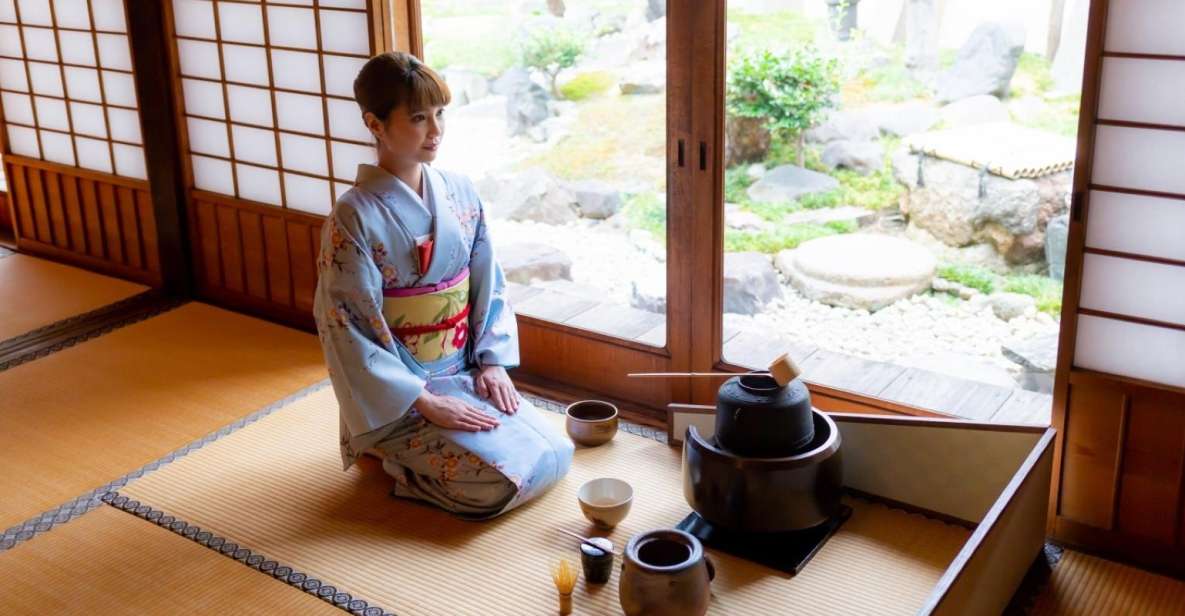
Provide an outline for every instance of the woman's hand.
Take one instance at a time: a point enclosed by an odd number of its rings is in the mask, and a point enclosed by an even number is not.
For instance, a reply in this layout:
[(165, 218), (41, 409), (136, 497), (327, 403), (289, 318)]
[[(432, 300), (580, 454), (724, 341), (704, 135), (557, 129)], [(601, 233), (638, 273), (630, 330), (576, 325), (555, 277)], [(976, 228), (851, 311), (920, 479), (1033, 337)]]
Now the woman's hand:
[(519, 403), (517, 392), (504, 367), (497, 365), (489, 365), (481, 368), (478, 375), (474, 379), (476, 391), (479, 396), (490, 401), (501, 411), (508, 414), (513, 414), (517, 411)]
[(474, 432), (495, 429), (499, 424), (497, 419), (486, 415), (477, 409), (458, 398), (449, 396), (440, 396), (430, 393), (425, 389), (417, 399), (413, 407), (429, 422), (443, 428)]

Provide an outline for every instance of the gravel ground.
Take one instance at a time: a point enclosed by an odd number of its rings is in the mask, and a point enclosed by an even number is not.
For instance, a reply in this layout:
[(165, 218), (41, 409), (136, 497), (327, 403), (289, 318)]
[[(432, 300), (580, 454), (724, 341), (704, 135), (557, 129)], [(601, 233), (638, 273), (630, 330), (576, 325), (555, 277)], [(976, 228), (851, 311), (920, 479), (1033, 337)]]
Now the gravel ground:
[[(771, 301), (760, 315), (727, 314), (724, 319), (733, 328), (768, 332), (826, 349), (873, 360), (918, 365), (941, 371), (945, 368), (962, 376), (997, 383), (1020, 372), (1018, 366), (1000, 354), (1002, 343), (1058, 331), (1059, 324), (1050, 315), (1033, 311), (1007, 322), (996, 317), (984, 296), (965, 301), (942, 293), (923, 293), (873, 313), (834, 307), (804, 298), (788, 285), (783, 283), (783, 298)], [(599, 290), (604, 300), (629, 306), (633, 282), (650, 289), (664, 289), (665, 263), (658, 258), (662, 248), (653, 240), (608, 223), (586, 221), (560, 226), (495, 219), (490, 224), (495, 243), (536, 242), (559, 248), (571, 258), (573, 282)], [(968, 366), (943, 366), (942, 358), (965, 356)], [(982, 365), (982, 375), (975, 372)]]

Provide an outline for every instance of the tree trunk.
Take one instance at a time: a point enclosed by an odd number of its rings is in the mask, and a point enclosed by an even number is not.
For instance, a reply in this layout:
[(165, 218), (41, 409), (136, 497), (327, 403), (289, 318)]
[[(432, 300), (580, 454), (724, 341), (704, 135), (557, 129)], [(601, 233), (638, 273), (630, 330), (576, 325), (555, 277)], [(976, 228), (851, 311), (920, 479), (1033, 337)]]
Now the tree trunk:
[(805, 130), (800, 130), (797, 135), (797, 165), (800, 167), (805, 167)]

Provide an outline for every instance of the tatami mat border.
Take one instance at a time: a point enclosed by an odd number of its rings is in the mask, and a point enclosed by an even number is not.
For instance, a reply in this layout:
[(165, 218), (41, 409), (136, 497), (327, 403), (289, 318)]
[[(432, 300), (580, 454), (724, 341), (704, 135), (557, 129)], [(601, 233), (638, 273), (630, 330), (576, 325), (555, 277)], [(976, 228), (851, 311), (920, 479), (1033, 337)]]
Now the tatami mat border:
[(38, 534), (50, 531), (53, 526), (67, 522), (89, 511), (102, 504), (102, 498), (136, 479), (258, 420), (294, 402), (329, 386), (329, 380), (325, 379), (285, 397), (198, 439), (111, 482), (82, 495), (71, 501), (6, 530), (0, 536), (0, 552), (10, 549), (18, 543), (31, 539)]
[(252, 568), (275, 578), (344, 610), (360, 616), (395, 616), (381, 608), (356, 597), (305, 573), (279, 563), (227, 539), (154, 508), (115, 492), (108, 492), (102, 496), (102, 502), (120, 510), (133, 514)]
[[(189, 300), (169, 297), (156, 290), (148, 290), (94, 310), (60, 320), (8, 339), (0, 341), (0, 372), (65, 349), (86, 341), (162, 314), (186, 304)], [(83, 329), (79, 332), (45, 346), (34, 346), (23, 353), (20, 348), (39, 339), (48, 337), (59, 331), (64, 334), (71, 328), (82, 327), (86, 321), (96, 321), (96, 326)], [(6, 349), (13, 349), (9, 354), (2, 352)], [(119, 316), (126, 311), (127, 316)], [(104, 318), (111, 319), (104, 323)]]

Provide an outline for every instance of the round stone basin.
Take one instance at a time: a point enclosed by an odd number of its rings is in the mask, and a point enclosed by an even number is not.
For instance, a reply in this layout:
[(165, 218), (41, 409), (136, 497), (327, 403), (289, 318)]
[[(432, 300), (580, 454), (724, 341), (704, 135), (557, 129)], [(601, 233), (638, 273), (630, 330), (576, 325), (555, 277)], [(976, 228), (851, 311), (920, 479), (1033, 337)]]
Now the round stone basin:
[(826, 237), (805, 242), (795, 251), (785, 272), (793, 286), (807, 298), (835, 306), (874, 311), (927, 289), (934, 275), (936, 262), (932, 254), (924, 247), (904, 239), (874, 234), (846, 234)]

